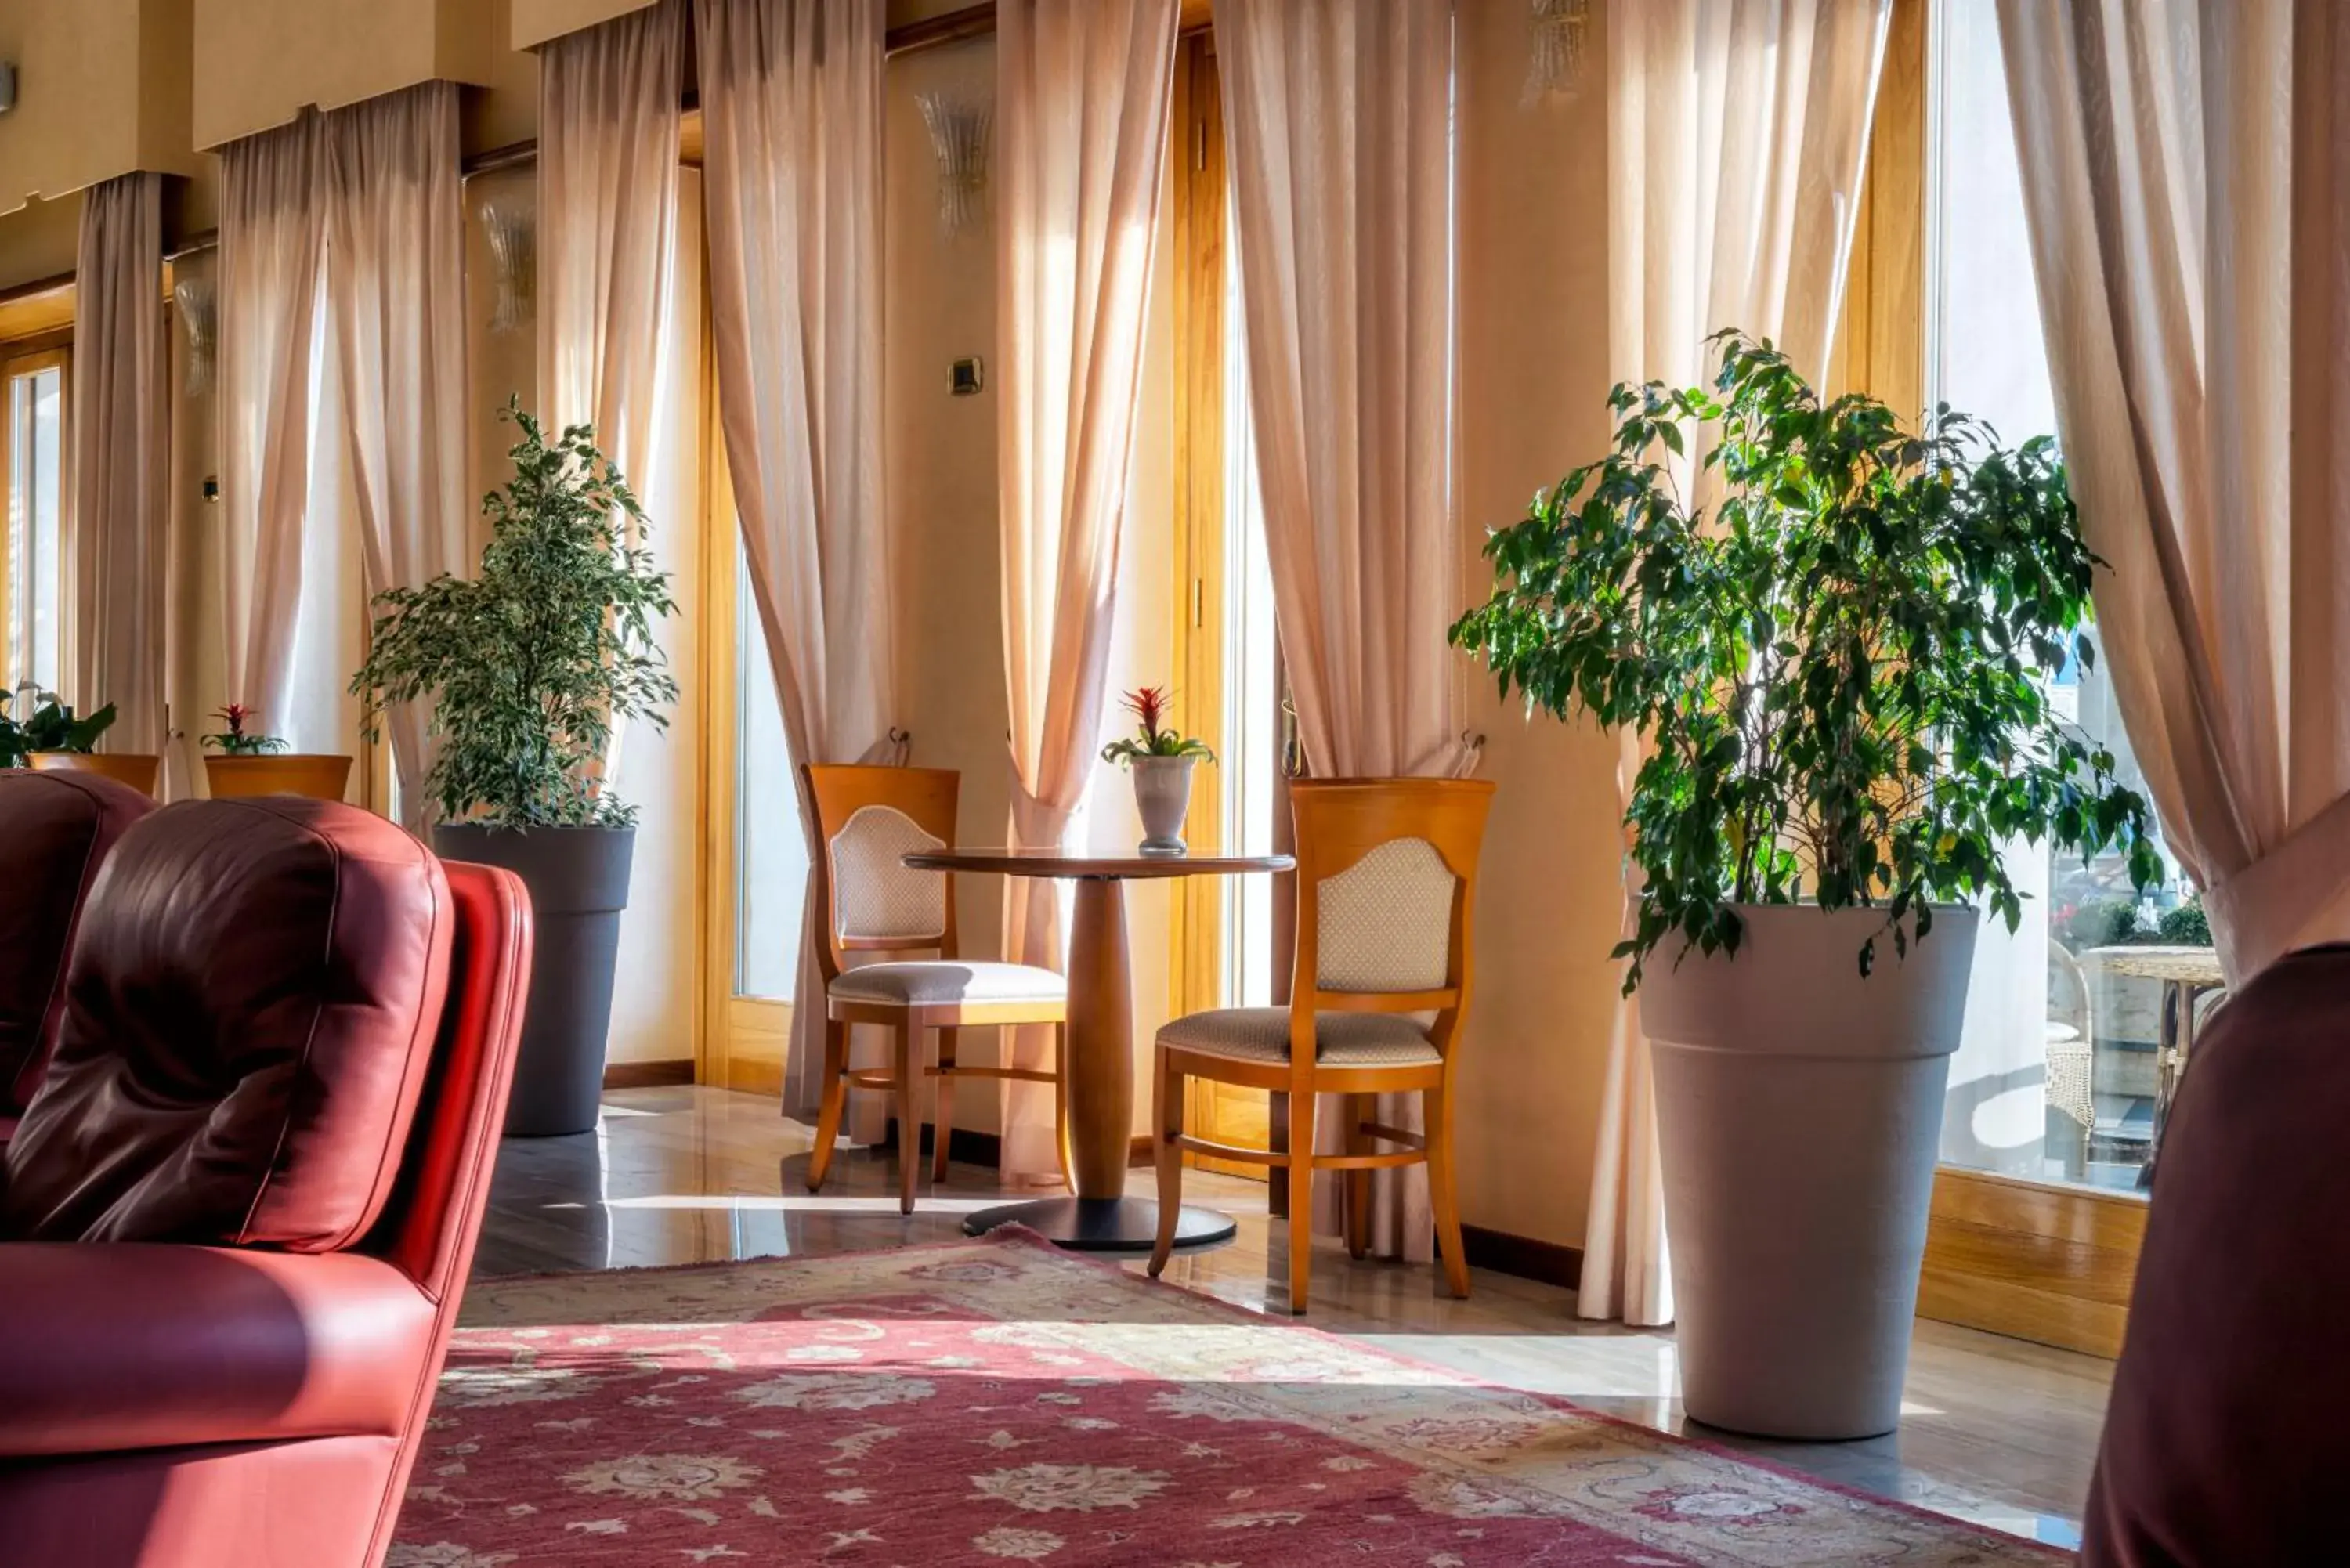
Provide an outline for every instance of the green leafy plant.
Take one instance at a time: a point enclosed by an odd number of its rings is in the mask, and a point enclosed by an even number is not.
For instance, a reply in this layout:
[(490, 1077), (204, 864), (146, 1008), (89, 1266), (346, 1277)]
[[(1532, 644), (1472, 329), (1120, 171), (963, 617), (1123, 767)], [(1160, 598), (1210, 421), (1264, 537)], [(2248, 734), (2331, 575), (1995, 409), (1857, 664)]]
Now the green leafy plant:
[(2210, 947), (2213, 940), (2207, 913), (2199, 895), (2191, 898), (2162, 914), (2156, 924), (2159, 940), (2168, 945)]
[(639, 718), (662, 728), (678, 690), (653, 634), (656, 621), (675, 612), (669, 579), (642, 542), (646, 515), (587, 425), (569, 426), (550, 444), (537, 421), (511, 400), (503, 416), (519, 426), (512, 481), (483, 503), (492, 533), (473, 579), (442, 576), (420, 587), (379, 594), (369, 655), (350, 686), (364, 701), (368, 733), (375, 739), (387, 706), (430, 696), (440, 751), (425, 782), (443, 819), (511, 827), (629, 825), (635, 812), (604, 785), (599, 770), (615, 722)]
[(2103, 947), (2143, 945), (2158, 939), (2142, 925), (2137, 904), (2124, 899), (2092, 898), (2076, 907), (2062, 922), (2055, 934), (2065, 946), (2077, 952)]
[[(1735, 954), (1744, 930), (1738, 906), (1814, 901), (1825, 909), (1881, 906), (1887, 919), (1857, 954), (1865, 975), (1886, 933), (1899, 954), (1931, 930), (1934, 902), (1976, 898), (2013, 929), (2022, 900), (2000, 861), (2001, 844), (2019, 837), (2093, 854), (2117, 846), (2141, 888), (2161, 875), (2145, 800), (2116, 781), (2113, 756), (2055, 716), (2044, 683), (2074, 649), (2085, 666), (2093, 568), (2053, 441), (2039, 437), (2008, 451), (1980, 423), (1941, 406), (1913, 436), (1878, 401), (1858, 394), (1824, 402), (1769, 343), (1726, 332), (1712, 389), (1617, 386), (1613, 450), (1536, 495), (1525, 518), (1490, 535), (1496, 590), (1450, 632), (1534, 710), (1634, 728), (1647, 743), (1626, 818), (1640, 883), (1625, 990), (1659, 944)], [(1666, 463), (1710, 429), (1715, 439), (1702, 461), (1722, 494), (1710, 516), (1681, 495)]]
[(113, 724), (117, 715), (112, 702), (82, 718), (53, 692), (38, 692), (33, 711), (20, 720), (7, 711), (13, 695), (0, 691), (0, 767), (23, 767), (36, 753), (92, 753), (99, 738)]
[(287, 750), (287, 742), (280, 737), (248, 732), (246, 726), (257, 717), (257, 711), (242, 704), (229, 703), (211, 715), (221, 721), (224, 727), (220, 732), (200, 736), (201, 743), (229, 756), (256, 756), (281, 753)]
[(1141, 758), (1202, 757), (1213, 762), (1213, 752), (1201, 741), (1186, 737), (1162, 723), (1171, 699), (1164, 687), (1144, 687), (1123, 695), (1122, 705), (1138, 719), (1138, 734), (1109, 742), (1100, 753), (1103, 761), (1128, 764)]

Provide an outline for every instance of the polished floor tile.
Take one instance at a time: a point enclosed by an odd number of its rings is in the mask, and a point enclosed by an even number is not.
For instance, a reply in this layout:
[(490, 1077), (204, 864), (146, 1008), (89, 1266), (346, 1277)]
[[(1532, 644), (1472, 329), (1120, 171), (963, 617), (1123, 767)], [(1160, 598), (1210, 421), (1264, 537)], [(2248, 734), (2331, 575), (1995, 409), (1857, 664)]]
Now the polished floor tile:
[[(1694, 1428), (1680, 1410), (1672, 1335), (1580, 1321), (1567, 1291), (1479, 1270), (1469, 1301), (1443, 1296), (1433, 1269), (1351, 1259), (1335, 1244), (1317, 1251), (1312, 1324), (1493, 1382), (1567, 1397), (1586, 1407), (1669, 1431), (1707, 1438), (1834, 1482), (1924, 1505), (2059, 1544), (2073, 1544), (2108, 1391), (2110, 1363), (1934, 1323), (1918, 1324), (1900, 1431), (1886, 1438), (1846, 1445), (1772, 1443)], [(477, 1275), (671, 1265), (757, 1256), (807, 1255), (959, 1240), (963, 1214), (1006, 1199), (993, 1170), (958, 1164), (910, 1217), (898, 1213), (892, 1157), (844, 1147), (824, 1195), (806, 1192), (808, 1129), (780, 1116), (772, 1098), (681, 1086), (610, 1094), (598, 1131), (567, 1138), (511, 1140), (503, 1147), (475, 1270)], [(1191, 1171), (1185, 1196), (1235, 1215), (1241, 1230), (1233, 1244), (1177, 1259), (1170, 1281), (1285, 1320), (1285, 1222), (1266, 1217), (1264, 1184)]]

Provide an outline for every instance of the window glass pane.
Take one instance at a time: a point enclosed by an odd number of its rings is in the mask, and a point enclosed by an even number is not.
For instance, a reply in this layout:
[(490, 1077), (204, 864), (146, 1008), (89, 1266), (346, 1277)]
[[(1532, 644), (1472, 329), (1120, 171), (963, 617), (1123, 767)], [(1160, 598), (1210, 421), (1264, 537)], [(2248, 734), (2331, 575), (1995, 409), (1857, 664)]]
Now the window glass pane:
[(52, 366), (9, 377), (6, 400), (8, 559), (5, 651), (8, 683), (13, 687), (29, 680), (46, 691), (57, 689), (62, 676), (63, 371)]
[(53, 367), (32, 377), (32, 574), (31, 637), (33, 678), (45, 688), (55, 689), (62, 682), (60, 557), (62, 550), (62, 469), (63, 374)]
[(736, 742), (737, 896), (735, 992), (744, 996), (787, 1002), (794, 999), (808, 864), (794, 771), (788, 756), (777, 689), (751, 586), (748, 564), (738, 535), (736, 582)]
[[(2007, 858), (2011, 877), (2033, 896), (2015, 938), (1986, 922), (1961, 1050), (1952, 1067), (1942, 1151), (1947, 1161), (2030, 1177), (2130, 1189), (2137, 1185), (2153, 1121), (2163, 985), (2123, 972), (2153, 945), (2199, 946), (2176, 909), (2191, 891), (2175, 871), (2150, 898), (2136, 897), (2118, 855), (2085, 866), (2071, 853), (2043, 854), (2019, 843)], [(2008, 445), (2056, 428), (1993, 0), (1949, 0), (1933, 8), (1929, 297), (1929, 397), (1988, 421)], [(2069, 667), (2054, 680), (2058, 711), (2116, 753), (2125, 783), (2144, 790), (2101, 662), (2094, 671)]]
[[(1272, 849), (1279, 741), (1274, 602), (1248, 392), (1236, 247), (1228, 245), (1224, 284), (1226, 335), (1222, 391), (1225, 517), (1224, 561), (1227, 582), (1223, 614), (1225, 748), (1220, 771), (1223, 821), (1231, 825), (1230, 846), (1242, 853), (1264, 853)], [(1227, 1006), (1267, 1006), (1274, 997), (1274, 902), (1283, 885), (1270, 876), (1219, 878), (1224, 905), (1222, 975)]]

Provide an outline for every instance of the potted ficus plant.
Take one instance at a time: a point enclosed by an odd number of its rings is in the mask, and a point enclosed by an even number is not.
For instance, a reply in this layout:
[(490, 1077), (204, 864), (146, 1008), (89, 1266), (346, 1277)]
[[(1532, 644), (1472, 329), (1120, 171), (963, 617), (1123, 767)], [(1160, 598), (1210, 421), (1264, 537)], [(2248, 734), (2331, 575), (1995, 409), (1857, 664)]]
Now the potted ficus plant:
[(11, 713), (12, 695), (0, 691), (0, 766), (27, 766), (37, 769), (66, 769), (98, 773), (152, 795), (157, 783), (161, 761), (155, 753), (97, 753), (96, 744), (115, 722), (118, 712), (111, 702), (83, 717), (54, 692), (42, 691), (29, 682), (16, 689), (12, 705), (22, 712)]
[(338, 801), (345, 796), (352, 759), (345, 754), (291, 753), (285, 739), (256, 730), (257, 711), (233, 701), (213, 713), (223, 728), (199, 738), (208, 753), (204, 758), (209, 793), (214, 799), (287, 794)]
[(1200, 759), (1214, 760), (1207, 744), (1184, 735), (1164, 723), (1170, 699), (1165, 688), (1145, 687), (1125, 694), (1121, 703), (1137, 719), (1137, 733), (1110, 742), (1100, 753), (1104, 761), (1124, 764), (1130, 770), (1138, 809), (1146, 832), (1139, 851), (1145, 855), (1180, 856), (1188, 852), (1182, 834), (1187, 816), (1193, 763)]
[(440, 818), (433, 845), (445, 857), (506, 867), (519, 874), (532, 896), (536, 930), (531, 993), (505, 1130), (532, 1137), (592, 1130), (598, 1117), (621, 911), (627, 903), (636, 813), (608, 786), (602, 769), (616, 723), (636, 719), (662, 727), (678, 691), (655, 637), (656, 622), (675, 611), (668, 579), (643, 542), (647, 520), (636, 498), (586, 426), (569, 426), (549, 442), (537, 421), (510, 401), (505, 415), (519, 426), (512, 482), (484, 501), (492, 533), (472, 579), (442, 576), (421, 587), (381, 593), (369, 658), (352, 682), (374, 733), (389, 705), (428, 699), (438, 752), (424, 782)]
[[(2023, 903), (2001, 858), (2014, 842), (2123, 853), (2141, 887), (2159, 876), (2145, 800), (2116, 782), (2112, 755), (2059, 721), (2044, 685), (2072, 651), (2085, 663), (2093, 570), (2056, 450), (2045, 437), (2009, 450), (1967, 416), (1938, 408), (1914, 435), (1867, 396), (1823, 400), (1773, 347), (1727, 333), (1711, 389), (1617, 387), (1613, 450), (1535, 496), (1527, 516), (1489, 537), (1496, 590), (1451, 632), (1534, 710), (1637, 731), (1644, 751), (1625, 817), (1636, 888), (1623, 956), (1653, 1056), (1685, 1407), (1710, 1424), (1789, 1438), (1853, 1438), (1897, 1425), (1950, 1054), (1960, 1039), (1980, 910), (2016, 927)], [(1683, 493), (1670, 462), (1703, 441), (1710, 513)]]

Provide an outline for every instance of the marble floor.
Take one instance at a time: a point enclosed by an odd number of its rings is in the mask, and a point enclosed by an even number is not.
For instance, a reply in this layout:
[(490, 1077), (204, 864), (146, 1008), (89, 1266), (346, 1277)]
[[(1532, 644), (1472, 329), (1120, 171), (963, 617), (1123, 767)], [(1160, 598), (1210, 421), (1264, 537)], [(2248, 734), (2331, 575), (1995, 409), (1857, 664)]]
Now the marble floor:
[[(1443, 1296), (1432, 1268), (1351, 1260), (1334, 1242), (1316, 1253), (1312, 1324), (1493, 1382), (1565, 1397), (1590, 1409), (1722, 1443), (1822, 1478), (1920, 1504), (2058, 1545), (2074, 1545), (2110, 1381), (2110, 1363), (1931, 1322), (1917, 1324), (1901, 1430), (1884, 1438), (1845, 1444), (1772, 1443), (1713, 1432), (1689, 1423), (1680, 1409), (1671, 1334), (1582, 1322), (1565, 1290), (1479, 1270), (1467, 1302)], [(780, 1116), (772, 1099), (700, 1087), (614, 1091), (598, 1133), (504, 1145), (474, 1273), (484, 1275), (649, 1266), (773, 1255), (804, 1255), (957, 1240), (964, 1213), (1003, 1199), (993, 1169), (958, 1163), (910, 1218), (899, 1214), (889, 1156), (844, 1147), (822, 1197), (805, 1190), (808, 1130)], [(1170, 1280), (1288, 1321), (1280, 1272), (1286, 1222), (1267, 1218), (1263, 1183), (1192, 1171), (1185, 1196), (1235, 1215), (1240, 1233), (1232, 1244), (1177, 1259)]]

